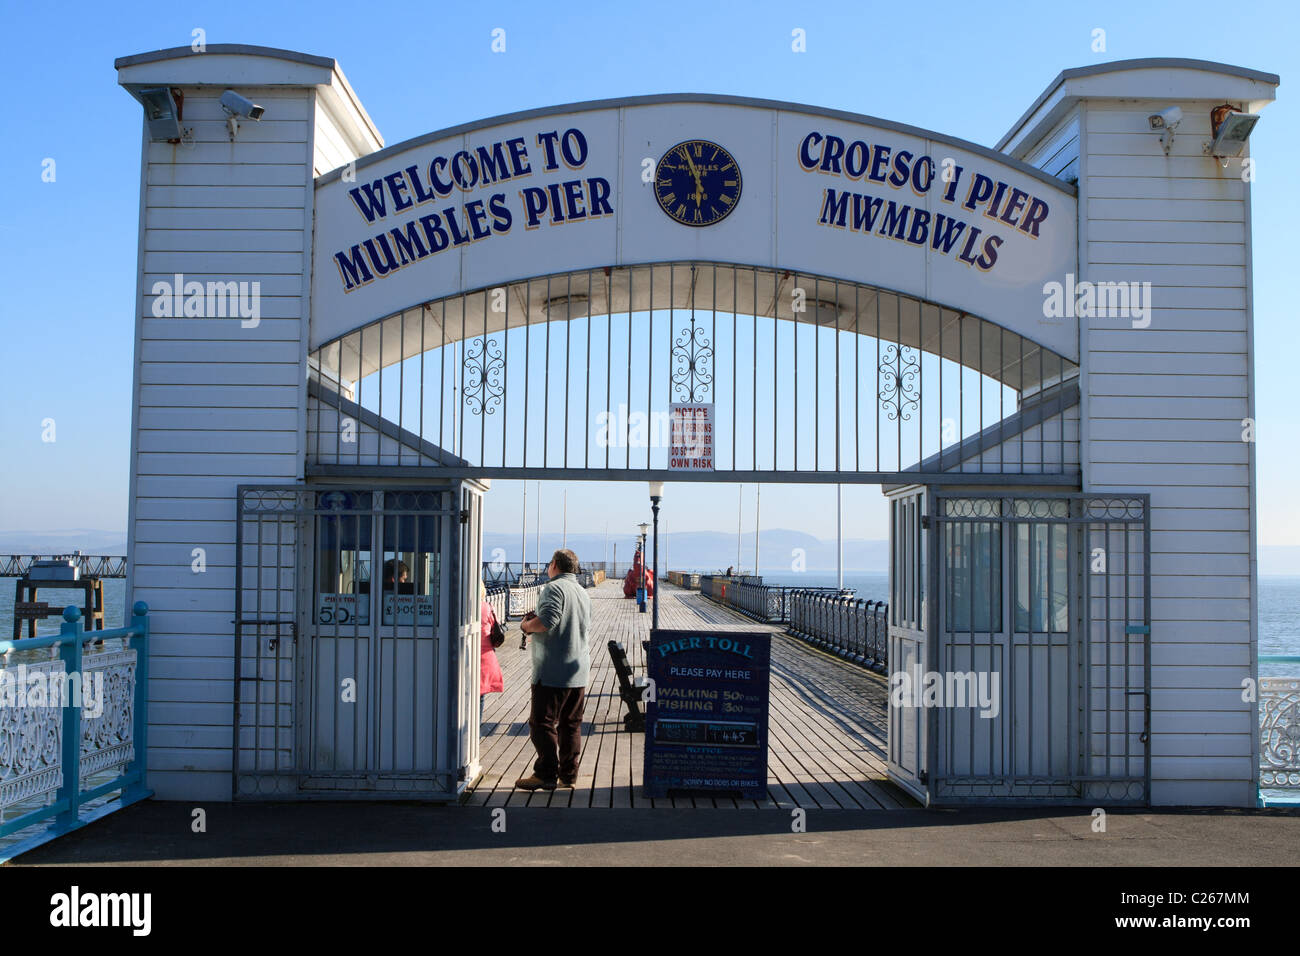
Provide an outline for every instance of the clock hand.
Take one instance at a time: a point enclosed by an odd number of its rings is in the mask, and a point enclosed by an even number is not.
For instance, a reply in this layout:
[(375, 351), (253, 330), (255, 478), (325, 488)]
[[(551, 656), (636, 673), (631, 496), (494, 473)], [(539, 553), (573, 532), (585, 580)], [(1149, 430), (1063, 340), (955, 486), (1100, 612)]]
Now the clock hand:
[(690, 170), (696, 184), (696, 188), (692, 195), (698, 205), (702, 205), (703, 201), (707, 194), (703, 191), (702, 177), (700, 172), (693, 162), (688, 152), (683, 151)]
[(690, 156), (688, 151), (682, 151), (687, 161), (690, 171), (692, 175), (698, 183), (700, 179), (700, 174), (698, 170)]

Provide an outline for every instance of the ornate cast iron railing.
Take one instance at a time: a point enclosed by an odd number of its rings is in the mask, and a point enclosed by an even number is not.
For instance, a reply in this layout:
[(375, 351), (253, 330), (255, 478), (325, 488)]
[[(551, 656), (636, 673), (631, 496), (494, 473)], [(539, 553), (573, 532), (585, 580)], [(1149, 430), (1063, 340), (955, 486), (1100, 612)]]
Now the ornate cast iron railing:
[(67, 607), (60, 635), (0, 642), (0, 862), (152, 794), (147, 785), (147, 704), (149, 619), (147, 604), (136, 602), (129, 627), (85, 632), (79, 608)]
[(503, 626), (508, 619), (509, 589), (506, 585), (486, 585), (488, 603), (493, 609), (494, 616)]
[[(1300, 677), (1273, 676), (1260, 678), (1258, 695), (1260, 746), (1259, 786), (1261, 790), (1300, 791)], [(1300, 665), (1300, 656), (1260, 656), (1260, 665)]]
[(888, 606), (886, 602), (866, 600), (834, 593), (799, 590), (790, 595), (789, 631), (820, 648), (881, 673), (888, 671)]
[[(785, 623), (788, 631), (814, 645), (860, 665), (884, 672), (887, 665), (887, 602), (858, 599), (837, 588), (797, 588), (760, 584), (761, 579), (707, 575), (696, 576), (701, 593), (748, 616), (766, 623)], [(675, 581), (671, 572), (668, 580), (678, 583), (687, 578), (683, 574)]]

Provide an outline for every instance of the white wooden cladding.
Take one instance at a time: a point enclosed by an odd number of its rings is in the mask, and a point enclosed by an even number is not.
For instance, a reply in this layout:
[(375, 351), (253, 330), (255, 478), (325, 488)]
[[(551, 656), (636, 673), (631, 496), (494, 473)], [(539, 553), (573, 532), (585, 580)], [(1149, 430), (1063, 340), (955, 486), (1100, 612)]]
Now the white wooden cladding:
[(1254, 705), (1242, 700), (1242, 680), (1252, 676), (1254, 630), (1252, 512), (1253, 444), (1243, 441), (1243, 419), (1250, 415), (1249, 192), (1237, 160), (1226, 169), (1200, 152), (1209, 135), (1209, 112), (1218, 102), (1181, 103), (1185, 114), (1167, 159), (1146, 118), (1167, 102), (1084, 102), (1069, 123), (1082, 129), (1080, 169), (1080, 279), (1151, 281), (1151, 322), (1145, 329), (1121, 319), (1084, 319), (1082, 457), (1087, 491), (1142, 489), (1151, 492), (1152, 650), (1152, 799), (1155, 804), (1254, 804)]
[[(218, 101), (221, 87), (185, 88), (183, 124), (193, 130), (194, 145), (147, 143), (142, 186), (141, 264), (130, 534), (132, 600), (147, 600), (157, 623), (150, 688), (151, 782), (160, 796), (229, 798), (233, 650), (235, 490), (240, 483), (292, 481), (301, 475), (303, 455), (304, 362), (312, 185), (315, 173), (349, 159), (331, 139), (315, 135), (325, 117), (313, 88), (240, 88), (266, 109), (266, 120), (242, 123), (232, 143)], [(177, 272), (187, 280), (260, 282), (259, 314), (255, 326), (230, 318), (157, 317), (154, 283), (174, 283)]]

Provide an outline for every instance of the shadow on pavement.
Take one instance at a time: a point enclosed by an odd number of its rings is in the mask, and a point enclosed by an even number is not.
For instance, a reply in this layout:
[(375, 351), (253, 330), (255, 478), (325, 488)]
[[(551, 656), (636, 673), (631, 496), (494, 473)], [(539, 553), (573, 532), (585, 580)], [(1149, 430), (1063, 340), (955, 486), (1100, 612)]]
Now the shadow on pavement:
[[(569, 860), (583, 858), (574, 848), (619, 844), (627, 862), (672, 863), (674, 841), (714, 841), (721, 850), (731, 839), (763, 837), (792, 841), (792, 814), (773, 810), (485, 808), (401, 803), (322, 802), (206, 804), (206, 833), (192, 832), (196, 803), (145, 801), (27, 853), (14, 862), (18, 865), (157, 863), (199, 864), (210, 861), (250, 864), (319, 862), (397, 864), (418, 862), (413, 856), (461, 851), (564, 849)], [(796, 842), (816, 843), (835, 833), (840, 845), (923, 843), (937, 855), (927, 862), (942, 862), (945, 845), (968, 850), (973, 837), (1001, 844), (1025, 843), (1027, 862), (1036, 862), (1032, 848), (1036, 841), (1088, 841), (1092, 813), (1085, 807), (1019, 809), (869, 810), (807, 811), (806, 832), (794, 831)], [(1200, 832), (1211, 831), (1218, 836), (1236, 820), (1264, 836), (1264, 829), (1294, 845), (1300, 830), (1300, 810), (1162, 810), (1111, 811), (1111, 830), (1163, 841), (1195, 840)], [(621, 859), (606, 846), (600, 857)], [(712, 862), (735, 862), (723, 854)], [(456, 862), (477, 862), (470, 856)]]

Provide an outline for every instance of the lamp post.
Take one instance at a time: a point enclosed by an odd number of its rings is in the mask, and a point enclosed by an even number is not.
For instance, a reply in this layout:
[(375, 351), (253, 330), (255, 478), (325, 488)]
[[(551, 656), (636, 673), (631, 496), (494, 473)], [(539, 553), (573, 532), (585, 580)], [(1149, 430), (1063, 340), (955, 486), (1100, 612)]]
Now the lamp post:
[(653, 601), (652, 630), (657, 630), (659, 622), (658, 609), (658, 548), (658, 535), (660, 503), (663, 495), (663, 481), (651, 481), (649, 484), (650, 498), (652, 506), (654, 534), (653, 545), (653, 576), (654, 584)]
[(649, 527), (648, 523), (642, 522), (638, 526), (640, 532), (639, 543), (642, 569), (638, 583), (638, 594), (639, 612), (643, 614), (646, 610), (646, 599), (647, 581), (645, 561), (645, 548), (647, 533)]

